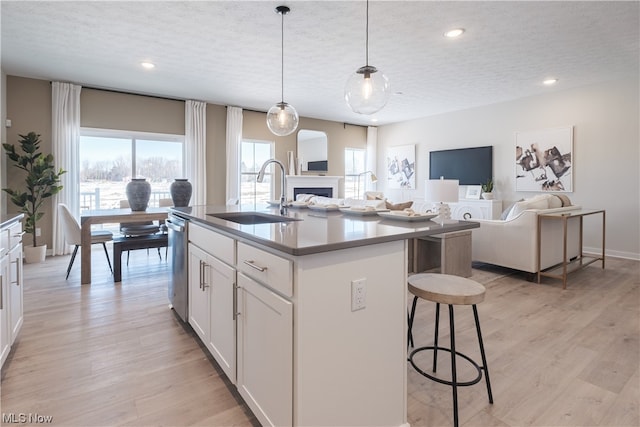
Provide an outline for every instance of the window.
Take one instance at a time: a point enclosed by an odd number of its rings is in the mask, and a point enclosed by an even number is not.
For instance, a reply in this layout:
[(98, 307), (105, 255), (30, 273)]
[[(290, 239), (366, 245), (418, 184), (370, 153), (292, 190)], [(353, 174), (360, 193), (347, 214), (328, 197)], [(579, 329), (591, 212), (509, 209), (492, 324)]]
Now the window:
[(255, 208), (257, 204), (266, 204), (269, 200), (274, 200), (273, 193), (273, 179), (272, 166), (268, 167), (263, 182), (259, 183), (256, 181), (257, 175), (263, 163), (273, 157), (274, 143), (269, 141), (243, 140), (241, 146), (241, 155), (240, 159), (241, 165), (241, 189), (240, 204), (252, 206)]
[[(345, 198), (361, 198), (364, 191), (364, 181), (359, 183), (359, 173), (365, 172), (365, 157), (366, 151), (363, 149), (345, 148)], [(359, 184), (362, 187), (358, 188)]]
[(184, 136), (111, 130), (85, 129), (81, 130), (79, 154), (80, 162), (80, 210), (120, 208), (119, 201), (126, 199), (125, 187), (132, 177), (144, 177), (151, 184), (152, 190), (149, 206), (157, 206), (160, 198), (170, 198), (169, 188), (174, 179), (185, 176), (183, 163), (184, 143)]

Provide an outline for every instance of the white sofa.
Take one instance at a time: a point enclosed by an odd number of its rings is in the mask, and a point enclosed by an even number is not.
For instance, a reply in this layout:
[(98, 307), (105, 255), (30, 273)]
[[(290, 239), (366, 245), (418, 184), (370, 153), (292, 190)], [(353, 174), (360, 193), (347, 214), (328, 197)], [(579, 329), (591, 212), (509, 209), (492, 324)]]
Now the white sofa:
[[(568, 211), (580, 209), (580, 206), (553, 207), (544, 209), (528, 208), (524, 205), (525, 209), (511, 215), (504, 220), (488, 220), (476, 219), (472, 221), (480, 223), (480, 228), (472, 230), (472, 260), (533, 273), (537, 272), (538, 266), (538, 242), (537, 237), (538, 217), (539, 213), (548, 213)], [(541, 268), (545, 269), (562, 262), (563, 254), (563, 244), (562, 221), (544, 221), (542, 229)], [(569, 221), (567, 240), (568, 260), (580, 254), (579, 241), (579, 221)]]

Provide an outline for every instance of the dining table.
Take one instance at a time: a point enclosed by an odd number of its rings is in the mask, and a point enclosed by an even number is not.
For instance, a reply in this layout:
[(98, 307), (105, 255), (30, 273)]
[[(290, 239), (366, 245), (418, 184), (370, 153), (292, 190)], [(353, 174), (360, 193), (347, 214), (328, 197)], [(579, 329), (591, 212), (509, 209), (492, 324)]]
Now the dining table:
[(129, 208), (123, 209), (108, 209), (90, 210), (82, 212), (80, 217), (81, 233), (81, 284), (91, 284), (91, 227), (96, 224), (115, 223), (127, 223), (153, 221), (164, 221), (168, 216), (169, 211), (167, 207), (150, 207), (143, 211), (133, 211)]

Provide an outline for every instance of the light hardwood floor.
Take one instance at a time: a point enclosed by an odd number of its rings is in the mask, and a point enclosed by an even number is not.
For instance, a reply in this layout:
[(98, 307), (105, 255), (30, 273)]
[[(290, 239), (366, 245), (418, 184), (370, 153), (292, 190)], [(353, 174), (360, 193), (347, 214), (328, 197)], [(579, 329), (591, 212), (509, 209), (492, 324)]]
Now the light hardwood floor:
[[(94, 284), (80, 286), (79, 264), (75, 266), (68, 281), (64, 280), (68, 257), (48, 258), (44, 265), (25, 265), (25, 320), (22, 332), (2, 371), (1, 400), (3, 414), (38, 414), (53, 417), (53, 426), (246, 426), (259, 425), (212, 359), (208, 356), (188, 326), (182, 325), (168, 308), (167, 291), (168, 264), (153, 251), (133, 251), (130, 267), (123, 266), (123, 282), (114, 285), (104, 259), (104, 253), (93, 251)], [(545, 279), (541, 285), (526, 281), (523, 275), (494, 267), (478, 266), (473, 276), (487, 287), (487, 299), (478, 306), (493, 387), (494, 405), (489, 405), (484, 384), (459, 389), (460, 425), (471, 426), (640, 426), (639, 406), (640, 394), (640, 262), (608, 258), (606, 271), (594, 264), (572, 275), (564, 292), (560, 280)], [(408, 418), (412, 426), (452, 426), (451, 389), (420, 376), (408, 365)], [(457, 349), (477, 359), (479, 354), (470, 307), (456, 309)], [(434, 305), (420, 301), (413, 332), (418, 346), (432, 344)], [(448, 343), (448, 319), (443, 312), (441, 320), (441, 343)], [(439, 361), (439, 373), (447, 374), (447, 353)], [(459, 362), (460, 378), (471, 371)]]

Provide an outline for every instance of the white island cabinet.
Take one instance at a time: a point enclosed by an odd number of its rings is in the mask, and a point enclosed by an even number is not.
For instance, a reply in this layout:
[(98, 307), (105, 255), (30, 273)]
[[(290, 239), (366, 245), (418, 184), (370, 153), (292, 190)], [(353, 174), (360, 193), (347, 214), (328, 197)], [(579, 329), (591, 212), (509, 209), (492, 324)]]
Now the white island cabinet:
[(202, 341), (221, 367), (231, 382), (236, 383), (236, 352), (235, 289), (236, 277), (235, 268), (228, 264), (234, 264), (235, 240), (195, 225), (191, 225), (189, 248), (188, 252), (189, 260), (189, 322)]
[[(218, 241), (222, 238), (236, 240), (232, 250), (236, 261), (237, 294), (236, 307), (227, 297), (224, 303), (229, 306), (222, 311), (236, 310), (237, 342), (237, 390), (262, 424), (282, 426), (355, 425), (406, 426), (406, 313), (407, 242), (400, 240), (301, 256), (295, 256), (191, 222), (189, 226), (189, 240), (194, 234), (204, 241)], [(207, 339), (206, 320), (214, 315), (213, 299), (199, 296), (210, 291), (211, 254), (192, 243), (190, 247), (190, 322), (205, 344)], [(361, 283), (365, 291), (364, 306), (359, 308), (352, 307), (352, 288), (355, 283)], [(220, 362), (211, 346), (207, 344), (214, 357)], [(233, 382), (233, 374), (226, 373)]]
[(0, 366), (4, 363), (19, 333), (23, 323), (23, 275), (22, 252), (22, 224), (20, 220), (23, 215), (19, 215), (10, 221), (4, 222), (0, 230)]

